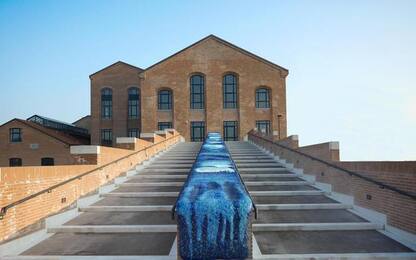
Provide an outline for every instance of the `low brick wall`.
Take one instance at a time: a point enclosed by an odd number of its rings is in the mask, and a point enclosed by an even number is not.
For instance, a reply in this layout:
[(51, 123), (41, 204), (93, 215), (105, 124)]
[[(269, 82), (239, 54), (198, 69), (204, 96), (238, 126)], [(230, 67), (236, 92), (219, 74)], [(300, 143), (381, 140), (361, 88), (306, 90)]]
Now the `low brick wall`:
[[(320, 158), (313, 159), (300, 153), (296, 150), (293, 150), (280, 146), (266, 138), (259, 133), (251, 131), (248, 136), (249, 141), (265, 148), (281, 158), (285, 159), (289, 163), (294, 164), (294, 167), (303, 169), (306, 174), (314, 175), (318, 182), (326, 183), (332, 185), (332, 191), (352, 196), (356, 205), (377, 211), (386, 215), (388, 224), (414, 234), (416, 234), (416, 200), (410, 197), (350, 174), (340, 169), (335, 168), (323, 162), (319, 161)], [(375, 179), (375, 173), (363, 172), (365, 173), (358, 172), (367, 177), (374, 177), (374, 179), (382, 181), (385, 185), (389, 185), (416, 195), (416, 173), (402, 174), (394, 174)], [(406, 186), (397, 185), (401, 183)], [(328, 161), (330, 164), (335, 162)], [(402, 162), (405, 164), (409, 162)]]
[[(83, 196), (95, 191), (101, 186), (111, 181), (118, 176), (157, 153), (166, 149), (172, 145), (180, 141), (182, 137), (176, 131), (170, 136), (162, 139), (155, 143), (150, 143), (146, 148), (136, 151), (104, 147), (100, 147), (100, 153), (97, 160), (100, 163), (92, 165), (45, 166), (27, 167), (10, 167), (0, 168), (0, 206), (3, 207), (18, 200), (41, 191), (66, 180), (75, 179), (63, 185), (50, 190), (7, 210), (7, 212), (0, 221), (0, 241), (5, 241), (21, 235), (31, 230), (34, 225), (37, 228), (43, 225), (42, 220), (46, 217), (55, 214), (63, 209), (69, 207), (78, 199)], [(86, 175), (76, 178), (82, 174)]]
[(325, 160), (332, 161), (339, 161), (340, 157), (339, 151), (339, 147), (338, 142), (324, 142), (326, 143), (322, 143), (311, 145), (299, 147), (297, 150), (308, 154)]

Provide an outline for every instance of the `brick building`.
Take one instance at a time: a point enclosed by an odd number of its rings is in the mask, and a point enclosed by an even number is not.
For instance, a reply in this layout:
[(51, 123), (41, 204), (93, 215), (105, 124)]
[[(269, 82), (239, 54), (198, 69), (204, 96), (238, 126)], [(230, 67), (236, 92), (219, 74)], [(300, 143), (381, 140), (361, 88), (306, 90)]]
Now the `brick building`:
[(113, 145), (117, 137), (136, 137), (143, 133), (170, 128), (174, 128), (182, 134), (187, 141), (201, 141), (207, 131), (221, 132), (225, 140), (242, 140), (250, 130), (256, 127), (262, 131), (272, 134), (277, 138), (283, 138), (287, 136), (286, 105), (286, 91), (285, 80), (288, 74), (288, 70), (238, 47), (213, 35), (211, 35), (145, 69), (139, 68), (119, 61), (91, 75), (91, 144)]
[(82, 145), (89, 144), (89, 136), (86, 129), (81, 128), (55, 120), (35, 115), (26, 120), (18, 119), (13, 119), (0, 126), (0, 166), (29, 166), (66, 165), (73, 164), (74, 160), (70, 153), (70, 145)]

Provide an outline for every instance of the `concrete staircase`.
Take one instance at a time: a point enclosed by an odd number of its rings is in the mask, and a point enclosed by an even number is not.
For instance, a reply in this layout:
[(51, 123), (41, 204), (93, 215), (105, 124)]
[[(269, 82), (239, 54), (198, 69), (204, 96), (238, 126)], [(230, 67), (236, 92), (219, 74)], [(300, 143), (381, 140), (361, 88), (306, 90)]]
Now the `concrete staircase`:
[(330, 193), (322, 191), (311, 182), (294, 173), (284, 165), (276, 161), (273, 157), (249, 142), (227, 142), (229, 150), (258, 209), (258, 219), (253, 223), (254, 240), (253, 258), (281, 259), (294, 258), (308, 259), (349, 258), (393, 258), (416, 259), (416, 254), (408, 253), (413, 251), (378, 231), (383, 231), (383, 225), (372, 223), (354, 213), (352, 205), (339, 203), (330, 197)]
[(184, 182), (201, 145), (200, 143), (180, 143), (169, 150), (145, 166), (138, 166), (136, 170), (128, 172), (124, 182), (116, 184), (116, 188), (109, 192), (100, 194), (101, 199), (89, 206), (79, 207), (80, 215), (62, 225), (48, 228), (47, 232), (54, 234), (52, 236), (22, 253), (23, 258), (36, 259), (57, 259), (70, 259), (74, 258), (81, 259), (94, 256), (103, 259), (176, 259), (176, 222), (171, 217), (171, 209)]
[[(228, 147), (246, 185), (258, 209), (258, 218), (253, 225), (253, 257), (257, 259), (329, 259), (363, 259), (375, 258), (384, 259), (416, 259), (416, 255), (408, 248), (379, 232), (383, 230), (383, 225), (370, 222), (354, 214), (353, 206), (340, 203), (331, 198), (329, 193), (320, 190), (308, 181), (278, 162), (271, 156), (248, 142), (227, 142)], [(176, 259), (176, 221), (171, 219), (171, 209), (200, 149), (201, 143), (180, 143), (147, 164), (137, 166), (135, 170), (127, 172), (127, 176), (117, 181), (114, 189), (100, 193), (100, 199), (91, 205), (78, 207), (78, 215), (62, 225), (50, 226), (46, 229), (50, 237), (40, 242), (16, 257), (7, 257), (6, 259), (142, 259)]]

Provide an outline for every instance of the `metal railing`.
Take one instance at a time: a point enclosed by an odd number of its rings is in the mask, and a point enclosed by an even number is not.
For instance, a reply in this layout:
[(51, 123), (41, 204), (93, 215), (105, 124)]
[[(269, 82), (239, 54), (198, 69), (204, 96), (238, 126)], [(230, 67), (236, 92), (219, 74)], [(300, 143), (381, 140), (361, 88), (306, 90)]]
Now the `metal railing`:
[(390, 185), (374, 179), (363, 175), (354, 171), (350, 170), (327, 161), (308, 154), (286, 146), (277, 143), (264, 137), (257, 134), (254, 134), (250, 132), (249, 137), (250, 135), (277, 146), (279, 147), (301, 155), (315, 161), (317, 161), (330, 167), (339, 170), (348, 174), (355, 177), (359, 178), (376, 185), (383, 189), (387, 189), (408, 197), (416, 201), (416, 194), (413, 194)]
[[(35, 193), (25, 197), (21, 199), (11, 203), (1, 208), (0, 213), (0, 220), (4, 218), (4, 216), (10, 208), (12, 208), (27, 201), (39, 196), (45, 193), (50, 193), (54, 189), (81, 178), (94, 172), (95, 172), (120, 161), (126, 159), (139, 153), (144, 151), (145, 153), (149, 149), (156, 146), (162, 144), (160, 143), (166, 142), (175, 138), (179, 138), (179, 135), (174, 135), (160, 142), (156, 143), (144, 148), (124, 156), (115, 160), (93, 169), (73, 177), (54, 185)], [(146, 155), (147, 157), (147, 152)]]

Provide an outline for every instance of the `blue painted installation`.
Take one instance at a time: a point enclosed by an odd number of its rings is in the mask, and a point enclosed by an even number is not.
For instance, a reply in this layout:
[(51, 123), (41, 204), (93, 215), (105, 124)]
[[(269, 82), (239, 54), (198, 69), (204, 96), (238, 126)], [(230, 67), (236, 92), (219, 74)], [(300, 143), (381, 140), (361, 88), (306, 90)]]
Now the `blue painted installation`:
[(229, 153), (219, 133), (209, 133), (203, 144), (175, 206), (178, 219), (178, 252), (183, 259), (243, 259), (249, 257), (249, 244), (248, 230), (250, 223), (250, 214), (253, 209), (253, 203), (243, 184)]

